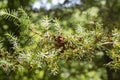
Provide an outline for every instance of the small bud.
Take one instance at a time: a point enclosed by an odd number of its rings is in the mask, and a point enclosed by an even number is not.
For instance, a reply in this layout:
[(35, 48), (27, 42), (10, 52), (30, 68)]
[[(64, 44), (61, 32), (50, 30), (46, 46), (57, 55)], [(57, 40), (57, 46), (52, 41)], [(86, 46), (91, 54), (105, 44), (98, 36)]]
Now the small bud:
[(4, 67), (4, 68), (8, 66), (5, 64), (3, 64), (2, 67)]

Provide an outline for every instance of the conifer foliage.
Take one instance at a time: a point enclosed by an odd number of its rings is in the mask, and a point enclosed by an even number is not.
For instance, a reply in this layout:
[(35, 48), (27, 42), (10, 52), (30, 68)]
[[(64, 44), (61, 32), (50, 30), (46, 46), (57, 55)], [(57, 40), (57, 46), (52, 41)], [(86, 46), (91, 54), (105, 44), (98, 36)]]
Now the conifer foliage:
[[(106, 66), (115, 69), (115, 70), (120, 69), (120, 41), (120, 30), (116, 28), (113, 29), (111, 35), (103, 28), (103, 23), (101, 22), (101, 18), (97, 18), (97, 19), (91, 16), (90, 17), (85, 23), (83, 20), (83, 23), (75, 27), (74, 30), (68, 31), (65, 27), (60, 24), (59, 20), (50, 18), (46, 16), (41, 20), (40, 21), (39, 26), (38, 24), (34, 24), (30, 18), (25, 11), (21, 8), (17, 9), (19, 10), (12, 10), (12, 11), (4, 9), (0, 11), (0, 17), (2, 20), (11, 21), (17, 27), (14, 29), (14, 33), (13, 31), (9, 31), (3, 32), (3, 36), (0, 36), (1, 40), (0, 41), (0, 69), (5, 73), (8, 75), (12, 75), (13, 73), (17, 74), (23, 71), (23, 74), (25, 70), (32, 71), (41, 69), (49, 71), (53, 74), (57, 74), (59, 71), (61, 66), (65, 64), (65, 62), (67, 62), (77, 60), (88, 60), (92, 61), (92, 60), (96, 55), (100, 54), (107, 55), (111, 58), (111, 62), (107, 63)], [(83, 16), (86, 16), (89, 15), (84, 13)], [(10, 44), (8, 47), (4, 46), (8, 44)], [(16, 36), (15, 32), (16, 33), (18, 34)]]

